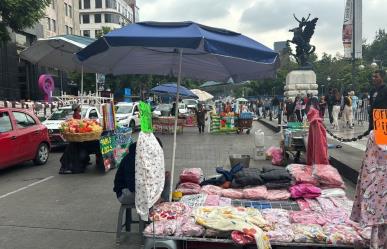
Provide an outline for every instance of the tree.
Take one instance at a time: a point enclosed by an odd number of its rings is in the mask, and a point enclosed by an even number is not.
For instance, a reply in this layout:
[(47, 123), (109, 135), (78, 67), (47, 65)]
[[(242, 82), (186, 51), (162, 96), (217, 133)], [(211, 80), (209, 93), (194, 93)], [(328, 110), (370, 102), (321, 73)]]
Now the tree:
[(25, 28), (34, 27), (32, 26), (45, 16), (45, 8), (50, 4), (51, 0), (0, 0), (0, 41), (5, 42), (10, 39), (9, 32), (6, 27), (8, 27), (17, 32), (22, 30)]

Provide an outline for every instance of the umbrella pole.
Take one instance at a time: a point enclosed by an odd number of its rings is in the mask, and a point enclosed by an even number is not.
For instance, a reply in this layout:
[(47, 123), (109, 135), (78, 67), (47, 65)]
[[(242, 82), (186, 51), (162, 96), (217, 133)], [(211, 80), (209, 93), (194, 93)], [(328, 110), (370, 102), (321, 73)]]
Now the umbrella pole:
[(81, 95), (80, 100), (82, 106), (83, 100), (83, 90), (84, 78), (83, 65), (82, 63), (81, 70)]
[(177, 86), (175, 110), (175, 115), (174, 132), (173, 153), (172, 157), (171, 176), (171, 182), (170, 187), (169, 200), (172, 201), (172, 195), (174, 174), (175, 162), (176, 146), (177, 126), (178, 117), (179, 105), (178, 107), (179, 101), (179, 89), (181, 82), (181, 75), (182, 61), (182, 57), (183, 49), (179, 49), (179, 68), (178, 75)]

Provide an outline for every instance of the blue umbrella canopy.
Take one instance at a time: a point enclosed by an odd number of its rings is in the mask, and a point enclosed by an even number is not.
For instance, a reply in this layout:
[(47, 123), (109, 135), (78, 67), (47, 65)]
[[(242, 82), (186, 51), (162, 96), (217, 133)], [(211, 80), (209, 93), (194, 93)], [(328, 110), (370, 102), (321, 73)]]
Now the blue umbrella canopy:
[[(123, 74), (141, 74), (178, 75), (181, 65), (181, 76), (190, 78), (225, 81), (231, 78), (235, 81), (273, 77), (279, 65), (279, 58), (277, 53), (263, 45), (241, 34), (228, 30), (210, 27), (192, 22), (139, 22), (113, 31), (104, 36), (81, 51), (77, 53), (77, 57), (86, 68), (95, 72), (118, 75)], [(178, 56), (180, 51), (183, 57)]]
[[(168, 84), (163, 84), (155, 87), (151, 89), (151, 92), (156, 94), (167, 95), (176, 95), (177, 91), (177, 84), (175, 83), (166, 83)], [(193, 92), (186, 88), (182, 86), (179, 86), (179, 95), (183, 97), (186, 97), (197, 98), (197, 97)]]

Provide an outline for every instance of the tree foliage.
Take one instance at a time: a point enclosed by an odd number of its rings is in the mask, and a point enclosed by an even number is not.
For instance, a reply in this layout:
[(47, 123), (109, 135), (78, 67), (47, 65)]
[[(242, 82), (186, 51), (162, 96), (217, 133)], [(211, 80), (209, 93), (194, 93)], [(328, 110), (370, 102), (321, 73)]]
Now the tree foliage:
[(39, 20), (45, 16), (45, 8), (50, 4), (51, 0), (0, 0), (0, 41), (7, 42), (10, 38), (9, 33), (7, 27), (11, 28), (14, 31), (20, 31), (26, 28), (33, 27)]

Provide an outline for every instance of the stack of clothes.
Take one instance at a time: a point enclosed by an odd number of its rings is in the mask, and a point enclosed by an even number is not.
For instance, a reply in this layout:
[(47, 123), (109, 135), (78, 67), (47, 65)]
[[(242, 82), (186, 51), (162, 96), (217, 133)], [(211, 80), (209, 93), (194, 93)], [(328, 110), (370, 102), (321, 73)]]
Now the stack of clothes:
[(203, 177), (203, 173), (201, 168), (184, 168), (180, 174), (180, 181), (176, 191), (181, 192), (185, 195), (198, 194), (200, 193), (201, 188), (199, 184), (202, 181)]

